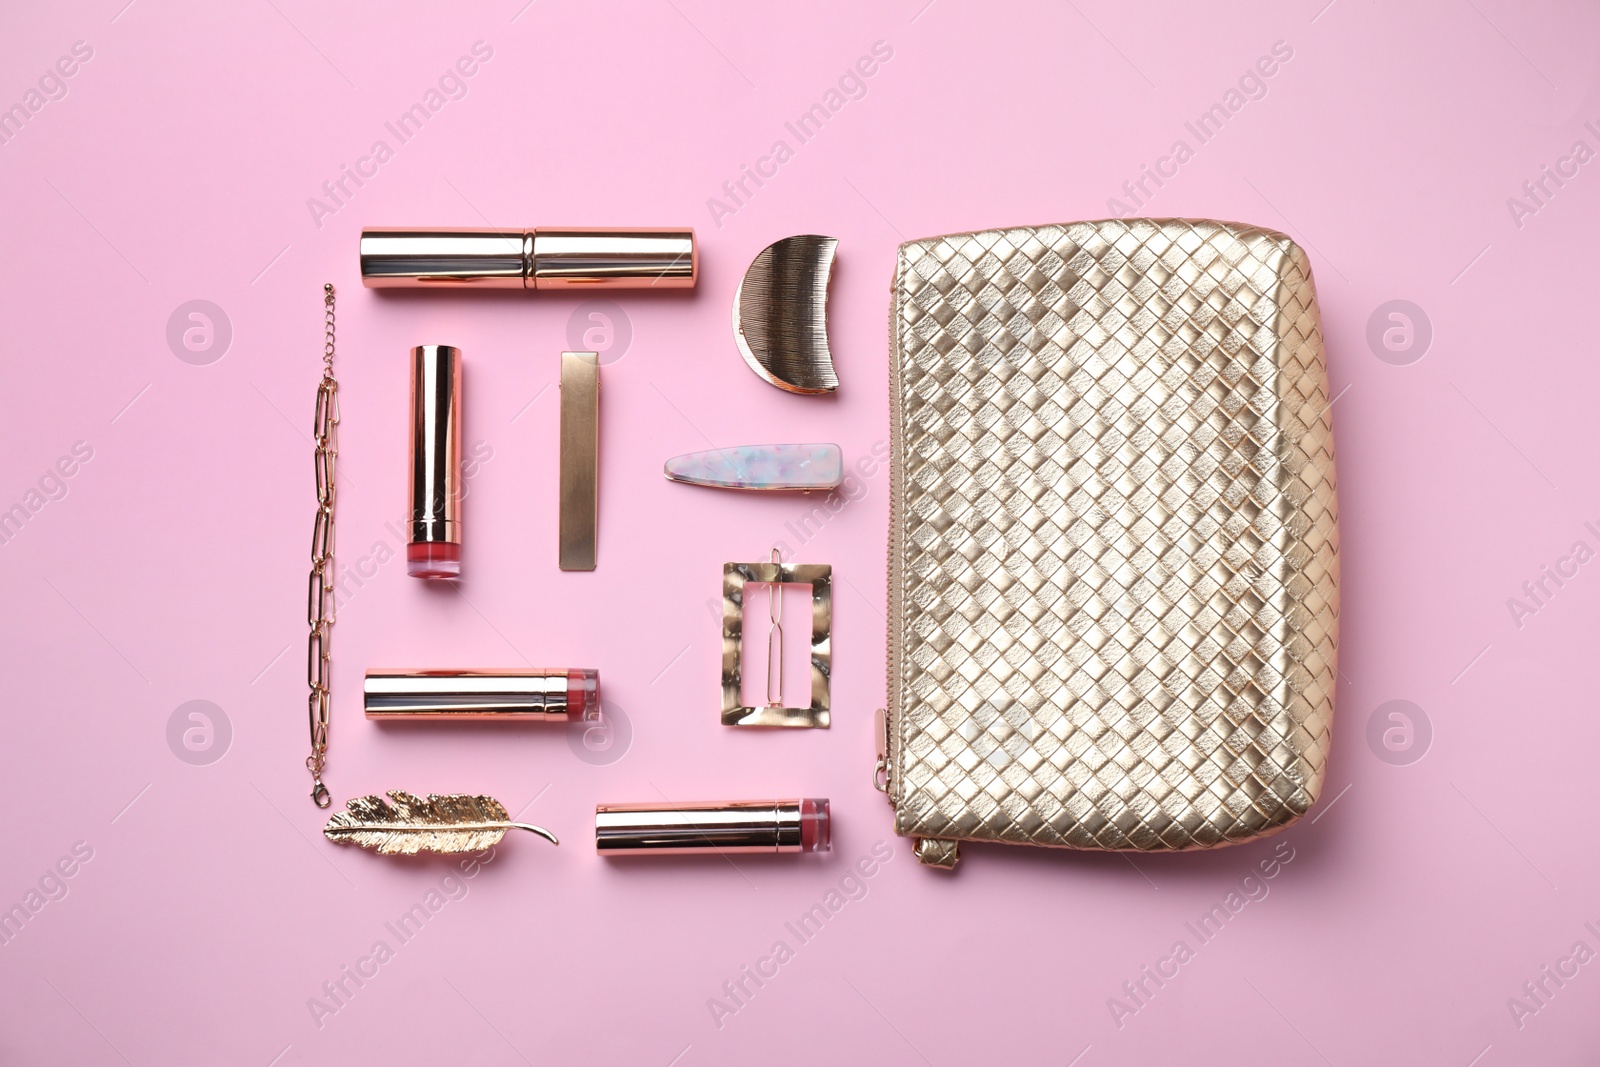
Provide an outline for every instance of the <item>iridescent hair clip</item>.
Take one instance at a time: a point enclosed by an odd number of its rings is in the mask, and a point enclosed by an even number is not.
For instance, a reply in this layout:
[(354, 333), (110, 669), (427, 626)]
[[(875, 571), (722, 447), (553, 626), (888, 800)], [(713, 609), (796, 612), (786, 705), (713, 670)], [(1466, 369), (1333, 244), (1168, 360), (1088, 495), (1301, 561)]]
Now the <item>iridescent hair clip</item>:
[(774, 491), (835, 490), (843, 481), (843, 455), (838, 445), (827, 443), (801, 443), (734, 446), (684, 454), (668, 459), (664, 465), (664, 474), (670, 480), (689, 484), (741, 490)]

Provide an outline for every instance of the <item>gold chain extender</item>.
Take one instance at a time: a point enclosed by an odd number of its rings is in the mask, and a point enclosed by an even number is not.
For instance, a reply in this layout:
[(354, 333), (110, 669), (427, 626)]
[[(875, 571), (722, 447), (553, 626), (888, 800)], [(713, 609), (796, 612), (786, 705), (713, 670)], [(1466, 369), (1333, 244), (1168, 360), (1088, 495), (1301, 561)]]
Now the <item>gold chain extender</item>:
[(309, 692), (308, 699), (311, 752), (305, 763), (315, 782), (310, 796), (319, 808), (328, 808), (332, 799), (321, 779), (326, 760), (330, 719), (330, 680), (331, 631), (334, 620), (333, 565), (335, 542), (335, 469), (339, 418), (338, 385), (332, 370), (335, 348), (335, 297), (332, 283), (324, 283), (325, 344), (323, 354), (324, 371), (317, 390), (314, 426), (315, 450), (314, 459), (317, 508), (310, 554), (311, 558), (307, 610), (309, 633), (307, 665)]

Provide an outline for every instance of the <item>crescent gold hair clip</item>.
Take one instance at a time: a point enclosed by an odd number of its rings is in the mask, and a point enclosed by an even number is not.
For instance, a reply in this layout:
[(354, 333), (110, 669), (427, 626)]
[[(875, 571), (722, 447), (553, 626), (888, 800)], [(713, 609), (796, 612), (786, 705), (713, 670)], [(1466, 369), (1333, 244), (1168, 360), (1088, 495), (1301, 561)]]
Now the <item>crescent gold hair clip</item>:
[(758, 254), (744, 275), (734, 301), (732, 321), (736, 344), (750, 368), (771, 384), (788, 391), (803, 394), (831, 393), (838, 388), (827, 337), (826, 322), (827, 291), (837, 238), (817, 235), (798, 235), (780, 239)]

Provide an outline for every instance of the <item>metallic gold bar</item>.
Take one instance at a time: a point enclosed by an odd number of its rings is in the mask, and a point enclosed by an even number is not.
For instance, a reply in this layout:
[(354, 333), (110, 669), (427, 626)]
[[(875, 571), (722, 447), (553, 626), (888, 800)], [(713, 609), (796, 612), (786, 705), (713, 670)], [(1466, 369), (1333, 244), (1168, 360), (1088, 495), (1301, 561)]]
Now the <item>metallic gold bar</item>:
[(600, 716), (598, 672), (593, 669), (538, 669), (415, 670), (386, 668), (367, 670), (364, 685), (365, 717), (376, 720), (433, 721), (593, 721)]
[(597, 493), (599, 374), (598, 354), (593, 352), (563, 352), (561, 361), (559, 522), (559, 568), (567, 571), (595, 569), (597, 550)]
[(826, 798), (733, 802), (652, 803), (628, 805), (599, 805), (596, 809), (596, 848), (599, 853), (622, 855), (698, 855), (705, 854), (826, 852), (831, 846), (830, 804)]

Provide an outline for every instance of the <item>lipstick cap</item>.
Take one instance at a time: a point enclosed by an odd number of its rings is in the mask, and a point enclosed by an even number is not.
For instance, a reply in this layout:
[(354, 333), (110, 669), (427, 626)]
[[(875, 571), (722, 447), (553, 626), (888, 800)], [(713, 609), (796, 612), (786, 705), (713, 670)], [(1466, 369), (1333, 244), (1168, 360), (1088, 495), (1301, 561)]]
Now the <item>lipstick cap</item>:
[(370, 669), (366, 674), (364, 688), (365, 713), (368, 719), (393, 720), (581, 721), (598, 719), (600, 709), (598, 673), (595, 669), (532, 669), (432, 670)]
[(400, 287), (522, 289), (658, 289), (693, 288), (697, 279), (698, 256), (692, 228), (549, 228), (537, 230), (366, 228), (360, 237), (360, 265), (364, 285), (370, 288)]
[(697, 278), (697, 251), (693, 229), (640, 229), (542, 228), (532, 232), (532, 255), (527, 287), (541, 289), (658, 289), (693, 288)]
[(371, 288), (436, 286), (521, 289), (531, 255), (531, 233), (485, 229), (459, 229), (369, 228), (362, 231), (360, 242), (360, 263), (364, 286)]
[(831, 823), (829, 803), (826, 799), (729, 802), (701, 802), (596, 806), (596, 848), (599, 853), (622, 855), (674, 855), (825, 852), (831, 847)]

